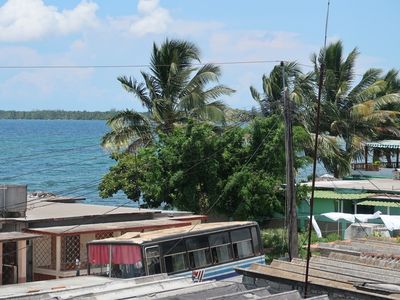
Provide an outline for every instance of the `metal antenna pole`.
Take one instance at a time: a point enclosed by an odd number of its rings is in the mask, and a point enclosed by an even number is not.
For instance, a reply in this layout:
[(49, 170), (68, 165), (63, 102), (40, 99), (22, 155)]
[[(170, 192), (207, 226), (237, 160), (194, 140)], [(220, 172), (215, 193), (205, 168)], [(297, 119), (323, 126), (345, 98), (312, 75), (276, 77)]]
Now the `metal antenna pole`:
[(317, 158), (318, 144), (320, 125), (320, 114), (321, 98), (323, 81), (326, 55), (326, 48), (327, 34), (329, 14), (330, 0), (328, 0), (326, 19), (325, 28), (324, 47), (323, 49), (324, 53), (320, 67), (320, 70), (318, 88), (317, 106), (316, 117), (315, 139), (314, 148), (313, 166), (312, 181), (312, 186), (310, 204), (310, 209), (308, 229), (308, 240), (307, 253), (306, 270), (305, 279), (304, 294), (304, 298), (307, 298), (308, 290), (309, 265), (310, 261), (311, 253), (311, 237), (312, 225), (314, 202), (314, 196), (315, 182), (316, 172)]
[(294, 258), (298, 257), (298, 239), (297, 218), (296, 203), (295, 190), (294, 169), (292, 128), (292, 106), (290, 100), (288, 99), (285, 78), (285, 66), (283, 60), (281, 63), (284, 107), (285, 127), (285, 147), (286, 169), (286, 200), (288, 211), (288, 227), (289, 257), (290, 261)]

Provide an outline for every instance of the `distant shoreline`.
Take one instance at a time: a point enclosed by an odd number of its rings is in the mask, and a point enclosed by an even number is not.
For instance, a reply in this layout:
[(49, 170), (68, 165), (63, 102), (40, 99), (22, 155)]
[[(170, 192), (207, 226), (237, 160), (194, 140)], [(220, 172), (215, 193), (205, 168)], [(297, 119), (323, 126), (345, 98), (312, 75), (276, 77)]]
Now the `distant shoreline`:
[(0, 119), (7, 120), (106, 120), (110, 118), (115, 115), (119, 111), (113, 110), (104, 112), (100, 111), (92, 111), (94, 112), (86, 111), (75, 111), (53, 110), (45, 110), (23, 111), (0, 110)]

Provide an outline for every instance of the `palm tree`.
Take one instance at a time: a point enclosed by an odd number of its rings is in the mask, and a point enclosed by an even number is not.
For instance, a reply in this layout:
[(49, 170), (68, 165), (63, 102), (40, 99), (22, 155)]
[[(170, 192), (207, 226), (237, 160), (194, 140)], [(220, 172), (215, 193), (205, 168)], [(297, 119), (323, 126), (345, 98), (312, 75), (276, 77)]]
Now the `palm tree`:
[[(359, 158), (362, 154), (362, 142), (375, 137), (383, 128), (390, 129), (394, 124), (399, 112), (398, 110), (384, 109), (389, 106), (400, 103), (400, 95), (388, 87), (388, 81), (380, 77), (381, 71), (377, 69), (370, 69), (365, 72), (359, 82), (355, 84), (355, 62), (359, 53), (356, 48), (344, 59), (342, 43), (339, 41), (328, 46), (325, 51), (321, 50), (318, 57), (315, 53), (312, 57), (314, 65), (316, 78), (318, 78), (321, 62), (325, 63), (325, 72), (321, 103), (321, 123), (320, 128), (321, 136), (332, 145), (336, 144), (335, 151), (330, 152), (321, 159), (327, 169), (332, 171), (336, 177), (344, 175), (349, 172), (351, 159)], [(312, 132), (314, 109), (308, 111), (308, 127)], [(332, 154), (336, 151), (342, 160), (332, 159)], [(348, 162), (343, 164), (343, 160)]]
[(115, 150), (128, 149), (132, 150), (149, 143), (154, 139), (154, 135), (159, 131), (169, 134), (177, 124), (181, 124), (190, 119), (207, 120), (219, 122), (224, 122), (224, 113), (225, 105), (218, 99), (222, 96), (231, 94), (235, 91), (221, 84), (210, 86), (213, 82), (217, 82), (221, 72), (220, 68), (212, 64), (205, 64), (200, 67), (195, 67), (200, 64), (200, 51), (194, 44), (186, 41), (167, 39), (159, 48), (154, 42), (150, 65), (150, 72), (141, 72), (144, 81), (139, 83), (135, 78), (123, 76), (117, 78), (124, 89), (135, 96), (148, 111), (145, 115), (132, 110), (123, 111), (108, 120), (107, 124), (111, 127), (111, 131), (102, 137), (102, 145)]
[[(263, 93), (261, 94), (255, 87), (251, 86), (250, 90), (252, 97), (258, 104), (263, 116), (277, 115), (281, 115), (283, 110), (282, 92), (283, 90), (283, 77), (282, 68), (280, 65), (276, 65), (268, 75), (264, 74), (262, 78), (262, 83)], [(303, 74), (298, 66), (295, 62), (284, 63), (285, 84), (288, 90), (288, 94), (291, 100), (300, 108), (300, 104), (305, 103), (304, 99), (309, 97), (313, 93), (312, 78), (312, 74)], [(294, 110), (295, 114), (300, 110)], [(296, 120), (300, 115), (296, 115)]]

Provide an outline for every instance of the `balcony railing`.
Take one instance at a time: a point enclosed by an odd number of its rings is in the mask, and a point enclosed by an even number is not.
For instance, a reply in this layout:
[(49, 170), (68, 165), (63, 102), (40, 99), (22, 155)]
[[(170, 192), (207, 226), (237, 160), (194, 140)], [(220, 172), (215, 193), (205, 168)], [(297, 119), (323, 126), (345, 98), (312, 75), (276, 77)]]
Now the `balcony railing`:
[(366, 163), (368, 164), (362, 163), (352, 163), (351, 165), (353, 170), (375, 171), (379, 171), (380, 168), (396, 168), (396, 163), (382, 162), (378, 163), (380, 164), (372, 163)]

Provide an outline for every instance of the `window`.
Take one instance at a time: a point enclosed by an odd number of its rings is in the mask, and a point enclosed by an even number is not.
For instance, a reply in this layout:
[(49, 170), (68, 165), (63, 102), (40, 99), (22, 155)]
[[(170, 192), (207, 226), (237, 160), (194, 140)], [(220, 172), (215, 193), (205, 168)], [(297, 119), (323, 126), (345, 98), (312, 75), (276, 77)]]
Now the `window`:
[(61, 256), (62, 254), (61, 270), (74, 270), (76, 267), (76, 259), (80, 259), (80, 236), (78, 235), (65, 235), (67, 236), (62, 236), (62, 245), (61, 252), (62, 250)]
[(164, 258), (165, 268), (167, 273), (172, 273), (182, 271), (188, 269), (188, 265), (186, 251), (185, 243), (183, 239), (171, 241), (162, 244), (162, 250)]
[(251, 236), (249, 228), (245, 228), (243, 229), (235, 230), (231, 232), (231, 238), (233, 246), (234, 254), (235, 258), (239, 258), (237, 259), (253, 256), (254, 252), (253, 251), (252, 245)]
[(210, 245), (211, 249), (212, 261), (215, 264), (224, 262), (232, 260), (232, 249), (229, 237), (229, 233), (225, 232), (226, 233), (221, 233), (210, 235), (209, 240)]
[(161, 273), (160, 260), (160, 254), (158, 245), (153, 247), (147, 247), (145, 251), (146, 255), (146, 261), (148, 273), (148, 275), (158, 274)]
[(195, 237), (186, 239), (186, 245), (188, 252), (189, 260), (189, 264), (192, 269), (200, 268), (211, 264), (211, 258), (209, 245), (207, 236), (199, 236)]
[(260, 255), (262, 252), (260, 248), (259, 234), (258, 233), (257, 227), (252, 227), (251, 230), (251, 234), (253, 242), (255, 255)]

